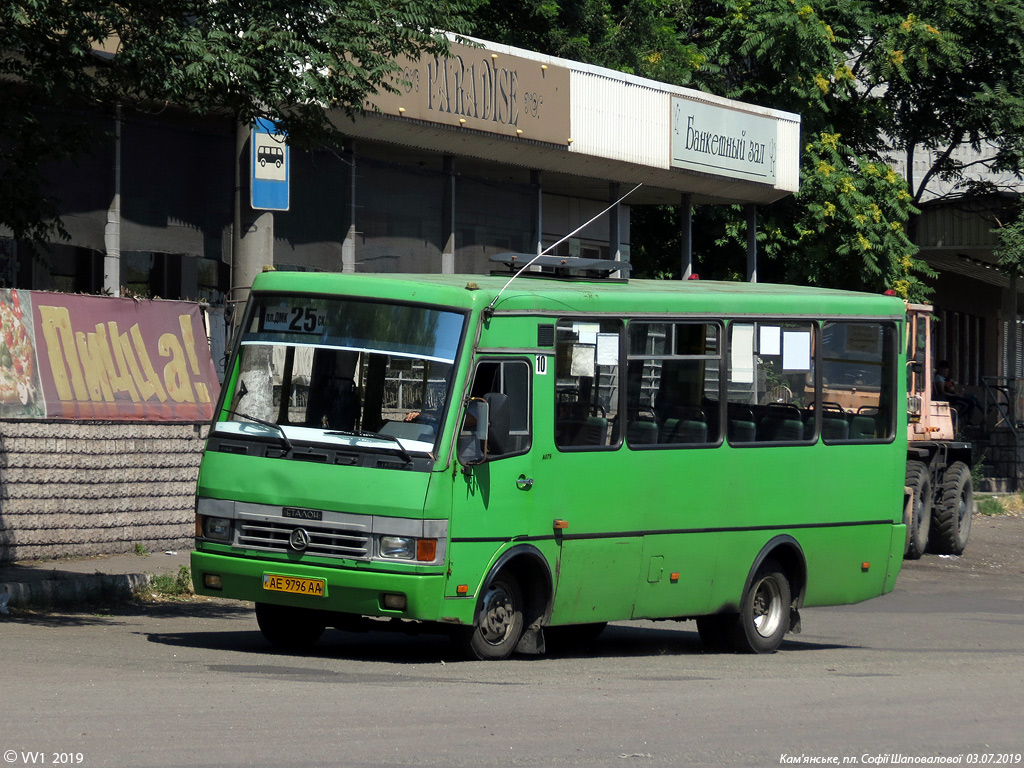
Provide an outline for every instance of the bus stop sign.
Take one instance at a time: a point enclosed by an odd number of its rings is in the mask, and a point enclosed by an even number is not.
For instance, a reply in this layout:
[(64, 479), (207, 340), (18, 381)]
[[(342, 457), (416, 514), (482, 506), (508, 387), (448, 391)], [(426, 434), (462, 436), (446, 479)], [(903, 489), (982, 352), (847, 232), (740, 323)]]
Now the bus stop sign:
[(284, 133), (280, 133), (276, 122), (262, 118), (257, 118), (251, 130), (251, 206), (254, 210), (289, 211), (290, 173), (290, 151)]

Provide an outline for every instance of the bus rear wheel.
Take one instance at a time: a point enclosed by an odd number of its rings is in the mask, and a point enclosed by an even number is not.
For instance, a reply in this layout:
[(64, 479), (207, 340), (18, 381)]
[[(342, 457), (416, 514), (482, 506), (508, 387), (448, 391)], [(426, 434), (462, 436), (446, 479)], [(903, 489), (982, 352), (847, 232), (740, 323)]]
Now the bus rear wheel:
[(790, 624), (791, 590), (789, 582), (781, 566), (775, 560), (767, 559), (757, 569), (749, 587), (742, 599), (739, 613), (732, 622), (728, 630), (728, 640), (737, 652), (763, 654), (776, 652)]
[(508, 658), (514, 651), (522, 635), (524, 623), (523, 615), (524, 601), (522, 591), (515, 577), (507, 573), (500, 573), (487, 587), (480, 601), (479, 608), (474, 626), (465, 630), (460, 639), (463, 652), (471, 659), (486, 660), (500, 660)]
[(316, 643), (326, 629), (326, 622), (322, 620), (316, 612), (300, 608), (261, 603), (256, 603), (255, 609), (258, 626), (264, 637), (275, 649), (292, 652), (306, 650)]
[(940, 554), (961, 555), (966, 547), (970, 532), (973, 509), (973, 484), (969, 468), (962, 462), (955, 462), (945, 471), (933, 514), (930, 544), (931, 551)]
[(923, 462), (917, 461), (907, 461), (905, 486), (911, 488), (913, 495), (908, 547), (905, 555), (906, 559), (917, 560), (924, 554), (928, 544), (931, 520), (932, 493), (930, 477), (927, 466)]

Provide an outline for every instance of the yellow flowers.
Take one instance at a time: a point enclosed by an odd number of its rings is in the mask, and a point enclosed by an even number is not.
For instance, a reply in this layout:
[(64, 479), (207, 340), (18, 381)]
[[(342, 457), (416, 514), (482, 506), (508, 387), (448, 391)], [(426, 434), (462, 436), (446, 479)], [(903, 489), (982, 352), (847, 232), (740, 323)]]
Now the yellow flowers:
[(827, 94), (829, 92), (830, 86), (829, 80), (819, 73), (814, 74), (814, 82), (822, 92), (823, 94)]
[(906, 280), (894, 280), (891, 284), (891, 288), (896, 294), (898, 296), (904, 299), (909, 299), (910, 282)]

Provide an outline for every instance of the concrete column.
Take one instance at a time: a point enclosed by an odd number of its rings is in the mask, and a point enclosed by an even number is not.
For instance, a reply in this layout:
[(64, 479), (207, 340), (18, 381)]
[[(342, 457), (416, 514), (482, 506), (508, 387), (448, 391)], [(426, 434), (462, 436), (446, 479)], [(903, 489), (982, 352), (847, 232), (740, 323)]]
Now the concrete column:
[(230, 302), (236, 328), (239, 322), (255, 276), (268, 266), (273, 266), (274, 221), (272, 212), (253, 210), (250, 206), (250, 182), (249, 144), (250, 126), (240, 124), (236, 130), (236, 159), (235, 218), (233, 230)]
[(356, 156), (354, 142), (349, 138), (345, 143), (343, 159), (347, 164), (349, 180), (349, 199), (347, 209), (347, 226), (342, 244), (342, 273), (354, 273), (356, 269), (356, 194), (357, 190), (356, 175)]
[(455, 197), (455, 161), (453, 156), (444, 156), (443, 161), (443, 168), (446, 175), (444, 198), (442, 206), (442, 237), (444, 241), (441, 255), (442, 259), (441, 270), (442, 274), (455, 274), (455, 214), (456, 210)]
[(114, 180), (114, 192), (107, 216), (104, 232), (105, 251), (103, 269), (103, 289), (106, 294), (112, 296), (120, 296), (121, 275), (120, 270), (121, 246), (121, 195), (122, 169), (121, 164), (122, 136), (121, 108), (119, 104), (116, 108), (114, 141), (115, 155), (113, 172)]
[(609, 251), (609, 259), (616, 261), (621, 261), (621, 237), (620, 216), (621, 204), (617, 202), (621, 195), (620, 184), (616, 183), (609, 183), (609, 201), (613, 204), (608, 211)]
[(747, 281), (757, 283), (757, 247), (756, 238), (757, 216), (756, 205), (752, 204), (746, 204), (745, 209), (747, 224)]
[(534, 212), (533, 230), (535, 245), (535, 253), (540, 254), (543, 250), (543, 201), (542, 172), (536, 169), (530, 171), (530, 180), (536, 196), (536, 202)]
[(685, 193), (681, 195), (680, 210), (681, 261), (681, 279), (686, 280), (693, 275), (692, 230), (692, 198), (690, 194)]

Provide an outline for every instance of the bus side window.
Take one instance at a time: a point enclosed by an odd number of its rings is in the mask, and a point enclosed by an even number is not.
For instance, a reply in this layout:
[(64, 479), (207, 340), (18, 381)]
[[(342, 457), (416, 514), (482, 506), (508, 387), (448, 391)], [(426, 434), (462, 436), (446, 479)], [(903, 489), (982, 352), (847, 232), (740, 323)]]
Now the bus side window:
[(720, 428), (719, 407), (720, 330), (718, 324), (693, 322), (659, 323), (631, 321), (628, 330), (626, 442), (630, 447), (646, 447), (658, 445), (707, 445), (719, 442)]
[(730, 443), (811, 443), (816, 441), (815, 327), (813, 323), (772, 320), (754, 323), (734, 322), (730, 324), (727, 434)]
[(560, 320), (556, 327), (556, 377), (555, 434), (556, 446), (563, 449), (584, 448), (616, 448), (620, 442), (619, 405), (619, 367), (621, 324), (618, 320), (596, 320)]
[(525, 360), (484, 360), (478, 363), (471, 390), (471, 397), (485, 399), (491, 406), (492, 422), (496, 419), (508, 419), (508, 439), (502, 443), (497, 440), (488, 441), (488, 459), (496, 459), (524, 453), (530, 449), (532, 441), (531, 416), (531, 364)]
[(862, 442), (888, 442), (894, 435), (895, 378), (893, 374), (898, 341), (895, 325), (887, 322), (825, 322), (822, 334), (822, 436), (825, 443)]

